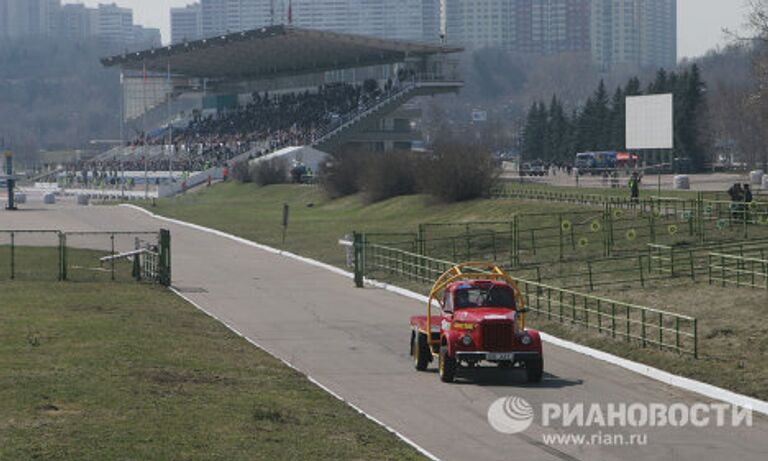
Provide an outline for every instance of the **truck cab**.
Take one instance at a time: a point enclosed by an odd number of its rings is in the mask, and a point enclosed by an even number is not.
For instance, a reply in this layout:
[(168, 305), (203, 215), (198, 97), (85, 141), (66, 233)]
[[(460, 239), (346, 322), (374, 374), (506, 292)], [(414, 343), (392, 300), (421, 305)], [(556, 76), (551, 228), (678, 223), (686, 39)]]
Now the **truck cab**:
[(496, 266), (480, 266), (492, 270), (475, 272), (476, 266), (461, 265), (450, 270), (453, 275), (443, 276), (433, 289), (427, 316), (415, 316), (411, 318), (411, 351), (416, 369), (422, 371), (436, 358), (441, 380), (445, 382), (452, 382), (459, 371), (485, 365), (494, 365), (501, 368), (521, 367), (526, 370), (528, 382), (540, 382), (543, 374), (543, 358), (541, 340), (537, 331), (525, 328), (525, 315), (524, 300), (514, 281)]

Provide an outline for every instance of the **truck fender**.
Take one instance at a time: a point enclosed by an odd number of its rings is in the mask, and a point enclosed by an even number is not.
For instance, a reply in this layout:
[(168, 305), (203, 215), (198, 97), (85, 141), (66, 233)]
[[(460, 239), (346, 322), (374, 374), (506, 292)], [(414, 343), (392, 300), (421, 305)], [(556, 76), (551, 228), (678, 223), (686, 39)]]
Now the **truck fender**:
[(455, 351), (454, 350), (454, 345), (456, 340), (457, 332), (450, 330), (444, 332), (441, 336), (441, 346), (445, 345), (448, 349), (448, 355), (453, 356)]
[(542, 343), (539, 332), (536, 330), (526, 330), (526, 333), (531, 337), (533, 341), (531, 347), (533, 347), (537, 350), (540, 355), (542, 354)]

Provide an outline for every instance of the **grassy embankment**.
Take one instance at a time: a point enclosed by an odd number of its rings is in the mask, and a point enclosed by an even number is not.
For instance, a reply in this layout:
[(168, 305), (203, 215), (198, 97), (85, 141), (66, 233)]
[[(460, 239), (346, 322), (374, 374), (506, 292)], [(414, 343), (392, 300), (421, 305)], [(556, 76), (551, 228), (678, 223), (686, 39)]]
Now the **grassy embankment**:
[(337, 459), (370, 459), (387, 460), (420, 459), (420, 455), (389, 433), (309, 382), (306, 378), (248, 343), (166, 290), (138, 284), (17, 282), (2, 282), (0, 290), (0, 460), (97, 460), (156, 459), (170, 460)]
[[(328, 201), (317, 188), (289, 186), (258, 188), (252, 185), (224, 184), (201, 192), (159, 202), (153, 212), (225, 231), (255, 241), (342, 266), (345, 262), (344, 251), (336, 245), (339, 238), (353, 230), (376, 232), (413, 232), (420, 222), (505, 220), (516, 212), (565, 212), (575, 209), (575, 205), (506, 200), (485, 200), (456, 204), (438, 204), (423, 196), (402, 197), (366, 207), (358, 196)], [(765, 315), (765, 307), (768, 303), (768, 292), (743, 288), (722, 288), (688, 280), (672, 280), (654, 284), (644, 289), (631, 285), (600, 289), (596, 293), (610, 298), (699, 317), (701, 360), (695, 360), (670, 353), (631, 346), (573, 326), (531, 318), (532, 325), (548, 332), (680, 374), (768, 400), (768, 319)], [(291, 205), (291, 221), (285, 246), (281, 244), (282, 203)]]

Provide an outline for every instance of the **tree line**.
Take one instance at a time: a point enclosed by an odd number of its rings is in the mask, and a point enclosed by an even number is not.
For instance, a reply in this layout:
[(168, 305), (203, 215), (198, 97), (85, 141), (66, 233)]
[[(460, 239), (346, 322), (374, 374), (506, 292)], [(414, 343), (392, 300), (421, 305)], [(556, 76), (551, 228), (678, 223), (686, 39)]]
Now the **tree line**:
[(689, 159), (694, 170), (701, 171), (710, 158), (709, 142), (706, 131), (707, 116), (706, 86), (702, 79), (699, 67), (694, 63), (689, 68), (676, 72), (658, 71), (653, 82), (643, 88), (639, 77), (633, 77), (623, 86), (618, 86), (611, 96), (602, 79), (595, 91), (580, 108), (569, 112), (556, 94), (549, 102), (539, 101), (533, 103), (527, 114), (523, 130), (522, 143), (523, 156), (527, 159), (536, 159), (567, 164), (572, 163), (577, 152), (606, 151), (625, 151), (626, 119), (626, 97), (633, 96), (672, 93), (674, 97), (674, 157)]

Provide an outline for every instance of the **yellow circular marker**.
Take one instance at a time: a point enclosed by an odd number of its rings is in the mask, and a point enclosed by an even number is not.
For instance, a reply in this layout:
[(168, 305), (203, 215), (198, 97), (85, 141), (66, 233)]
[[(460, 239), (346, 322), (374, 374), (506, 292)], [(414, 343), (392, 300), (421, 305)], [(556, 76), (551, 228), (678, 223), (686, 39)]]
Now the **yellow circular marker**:
[(602, 228), (602, 226), (600, 222), (596, 220), (592, 222), (591, 226), (591, 230), (596, 233), (599, 232)]
[(757, 202), (753, 202), (755, 201), (749, 203), (748, 207), (753, 210), (757, 208)]
[(668, 232), (670, 236), (674, 236), (678, 233), (679, 229), (677, 225), (676, 225), (673, 224), (668, 226)]
[(585, 237), (583, 237), (579, 240), (578, 245), (582, 248), (586, 247), (589, 243), (589, 240)]
[(628, 241), (632, 241), (636, 240), (637, 236), (637, 232), (633, 229), (630, 229), (626, 234), (625, 236)]
[(570, 221), (566, 220), (564, 220), (561, 225), (562, 230), (565, 231), (570, 231), (572, 227), (572, 223)]
[(624, 214), (623, 210), (619, 209), (615, 209), (613, 213), (614, 218), (619, 219), (623, 217), (624, 215)]

